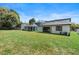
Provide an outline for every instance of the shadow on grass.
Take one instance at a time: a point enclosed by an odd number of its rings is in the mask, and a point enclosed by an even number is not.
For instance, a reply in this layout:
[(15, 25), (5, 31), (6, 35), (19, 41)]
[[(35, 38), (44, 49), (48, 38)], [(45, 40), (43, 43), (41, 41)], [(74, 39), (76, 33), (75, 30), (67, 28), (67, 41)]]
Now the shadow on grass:
[(39, 33), (48, 34), (52, 35), (52, 34), (56, 35), (67, 36), (69, 36), (64, 34), (59, 34), (55, 33), (43, 32), (33, 31), (21, 30), (24, 31), (31, 32), (35, 32)]
[(43, 33), (52, 35), (52, 34), (56, 35), (67, 36), (69, 35), (60, 34), (54, 33), (42, 32), (37, 32), (39, 33)]
[[(39, 33), (48, 34), (53, 35), (51, 34), (58, 35), (65, 36), (69, 36), (71, 35), (59, 34), (55, 33), (43, 32), (34, 31), (22, 30), (23, 31), (31, 32), (35, 32)], [(18, 29), (6, 29), (6, 32), (7, 31), (16, 30)], [(5, 29), (1, 30), (0, 28), (0, 31), (4, 31)]]

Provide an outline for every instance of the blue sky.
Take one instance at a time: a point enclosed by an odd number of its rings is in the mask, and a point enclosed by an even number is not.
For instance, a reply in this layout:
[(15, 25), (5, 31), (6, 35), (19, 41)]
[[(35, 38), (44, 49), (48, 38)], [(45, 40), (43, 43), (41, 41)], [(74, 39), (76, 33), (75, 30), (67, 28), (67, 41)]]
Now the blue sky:
[(77, 3), (0, 3), (0, 7), (6, 7), (12, 9), (13, 9), (18, 12), (16, 13), (20, 13), (19, 14), (22, 22), (27, 22), (30, 20), (28, 19), (34, 18), (38, 21), (39, 20), (45, 21), (57, 19), (66, 18), (71, 18), (72, 20), (72, 22), (79, 23), (79, 4)]

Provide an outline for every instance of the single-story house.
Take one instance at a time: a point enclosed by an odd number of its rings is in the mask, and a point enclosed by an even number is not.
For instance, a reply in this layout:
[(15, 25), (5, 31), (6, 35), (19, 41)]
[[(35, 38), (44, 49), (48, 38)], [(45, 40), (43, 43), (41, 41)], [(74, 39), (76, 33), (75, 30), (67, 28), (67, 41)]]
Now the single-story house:
[(70, 35), (70, 28), (71, 22), (71, 18), (66, 18), (68, 19), (61, 19), (49, 21), (47, 21), (40, 23), (41, 25), (40, 26), (36, 25), (22, 25), (22, 29), (26, 29), (27, 30), (26, 28), (32, 27), (31, 28), (33, 27), (37, 29), (34, 30), (37, 30), (39, 32), (45, 32), (59, 34), (63, 34)]
[(23, 23), (25, 24), (21, 24), (21, 29), (23, 30), (32, 31), (36, 31), (37, 29), (37, 25), (36, 24), (30, 25)]

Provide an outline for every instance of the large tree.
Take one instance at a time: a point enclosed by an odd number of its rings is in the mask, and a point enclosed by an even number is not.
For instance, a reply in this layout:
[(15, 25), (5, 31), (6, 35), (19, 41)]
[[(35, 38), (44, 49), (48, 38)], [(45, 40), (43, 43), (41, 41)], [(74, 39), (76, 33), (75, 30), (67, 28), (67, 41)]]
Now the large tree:
[(4, 27), (8, 29), (8, 28), (12, 28), (18, 25), (19, 23), (20, 25), (20, 19), (19, 14), (15, 11), (11, 9), (5, 8), (0, 8), (0, 27), (3, 28)]
[(34, 18), (33, 18), (29, 20), (29, 24), (31, 25), (35, 23), (36, 22)]

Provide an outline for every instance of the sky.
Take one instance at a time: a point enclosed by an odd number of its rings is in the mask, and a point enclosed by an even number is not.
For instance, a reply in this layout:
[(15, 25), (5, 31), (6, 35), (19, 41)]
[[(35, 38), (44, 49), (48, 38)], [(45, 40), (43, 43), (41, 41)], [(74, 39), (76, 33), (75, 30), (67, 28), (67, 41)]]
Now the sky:
[(28, 19), (35, 18), (36, 20), (37, 21), (46, 21), (58, 19), (69, 18), (71, 18), (71, 21), (75, 23), (79, 23), (79, 3), (0, 3), (0, 7), (4, 7), (15, 10), (20, 16), (20, 20), (23, 22), (27, 22), (30, 20)]

